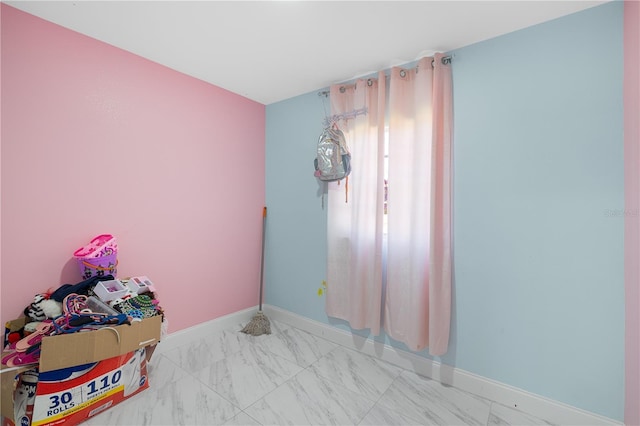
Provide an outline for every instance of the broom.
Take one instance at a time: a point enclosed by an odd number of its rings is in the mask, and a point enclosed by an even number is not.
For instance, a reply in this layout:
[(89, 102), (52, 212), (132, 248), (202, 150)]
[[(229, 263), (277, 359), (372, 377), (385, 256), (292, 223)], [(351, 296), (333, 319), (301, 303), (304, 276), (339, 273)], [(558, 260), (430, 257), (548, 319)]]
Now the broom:
[(262, 240), (261, 264), (260, 279), (259, 310), (249, 323), (240, 331), (254, 336), (258, 336), (264, 334), (271, 334), (270, 323), (268, 318), (262, 313), (262, 304), (264, 265), (265, 237), (265, 229), (267, 213), (267, 208), (266, 205), (263, 209)]

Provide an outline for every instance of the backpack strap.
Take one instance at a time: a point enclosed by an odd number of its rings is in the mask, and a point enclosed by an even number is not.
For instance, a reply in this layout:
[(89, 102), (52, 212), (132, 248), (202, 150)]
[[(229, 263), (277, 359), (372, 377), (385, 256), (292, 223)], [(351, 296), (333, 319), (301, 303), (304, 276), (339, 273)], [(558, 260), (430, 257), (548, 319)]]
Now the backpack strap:
[[(349, 176), (347, 176), (343, 179), (345, 182), (345, 203), (348, 203), (348, 182)], [(337, 181), (337, 185), (340, 186), (342, 180), (338, 180), (340, 181)]]
[(346, 176), (345, 181), (345, 203), (348, 203), (348, 184), (349, 176)]

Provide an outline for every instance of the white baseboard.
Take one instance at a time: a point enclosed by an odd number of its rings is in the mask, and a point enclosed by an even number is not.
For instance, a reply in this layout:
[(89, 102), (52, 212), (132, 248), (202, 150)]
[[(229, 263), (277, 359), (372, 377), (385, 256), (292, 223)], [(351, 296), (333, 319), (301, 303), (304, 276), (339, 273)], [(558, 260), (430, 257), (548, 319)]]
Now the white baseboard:
[(624, 425), (621, 422), (534, 394), (518, 388), (480, 376), (400, 349), (353, 334), (343, 330), (270, 305), (264, 305), (264, 312), (270, 318), (298, 328), (338, 344), (378, 358), (443, 383), (544, 419), (559, 425), (578, 425), (582, 426), (593, 425)]

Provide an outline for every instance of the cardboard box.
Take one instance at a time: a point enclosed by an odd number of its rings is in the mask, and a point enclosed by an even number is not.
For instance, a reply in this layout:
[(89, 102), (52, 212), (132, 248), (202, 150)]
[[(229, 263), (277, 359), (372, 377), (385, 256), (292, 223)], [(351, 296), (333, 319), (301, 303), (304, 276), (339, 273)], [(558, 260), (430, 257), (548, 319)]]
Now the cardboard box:
[[(3, 384), (3, 426), (26, 425), (41, 426), (67, 424), (75, 425), (112, 407), (149, 387), (146, 347), (133, 352), (100, 361), (70, 368), (40, 373), (34, 394), (30, 399), (20, 398), (16, 403), (18, 418), (14, 420), (14, 406), (12, 401), (8, 408), (4, 402), (5, 390)], [(13, 374), (6, 374), (13, 379)], [(24, 392), (20, 396), (26, 396)]]
[[(162, 316), (158, 315), (139, 321), (135, 321), (130, 325), (122, 325), (111, 327), (104, 327), (97, 330), (49, 336), (42, 337), (41, 352), (39, 363), (39, 370), (43, 372), (65, 368), (102, 360), (125, 354), (147, 346), (154, 345), (160, 341)], [(25, 317), (10, 322), (10, 329), (20, 329), (25, 323)]]
[[(123, 325), (91, 331), (73, 333), (62, 335), (46, 336), (42, 338), (40, 359), (37, 365), (41, 373), (97, 362), (128, 354), (143, 348), (149, 348), (146, 352), (149, 359), (161, 337), (162, 316), (159, 315), (134, 322), (130, 325)], [(33, 367), (35, 365), (10, 368), (2, 364), (1, 369), (2, 402), (1, 411), (2, 417), (13, 418), (13, 393), (16, 375)], [(26, 317), (8, 322), (8, 326), (11, 331), (19, 330), (27, 321)]]

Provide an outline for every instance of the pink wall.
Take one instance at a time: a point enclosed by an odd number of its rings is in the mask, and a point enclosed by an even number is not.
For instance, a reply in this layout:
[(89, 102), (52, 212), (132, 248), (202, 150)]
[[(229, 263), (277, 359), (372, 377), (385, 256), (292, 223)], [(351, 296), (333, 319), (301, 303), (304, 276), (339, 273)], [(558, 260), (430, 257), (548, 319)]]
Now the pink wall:
[(2, 121), (1, 294), (2, 322), (19, 316), (35, 294), (64, 283), (77, 283), (81, 279), (72, 260), (72, 253), (95, 235), (112, 232), (120, 245), (118, 276), (147, 275), (156, 283), (172, 332), (233, 312), (256, 305), (259, 282), (262, 213), (265, 197), (265, 106), (2, 4)]
[(640, 218), (640, 80), (640, 1), (624, 1), (624, 105), (625, 139), (624, 143), (625, 171), (625, 286), (626, 313), (625, 386), (625, 425), (640, 425)]

